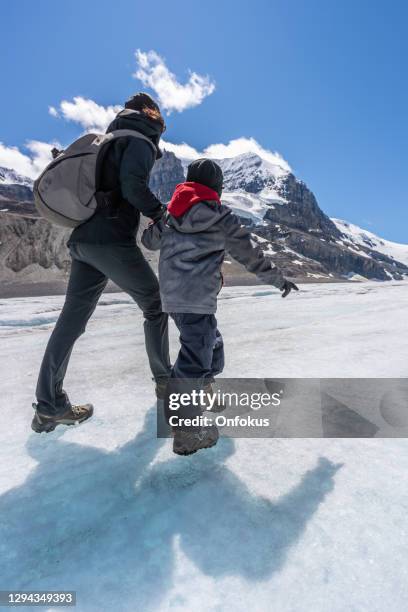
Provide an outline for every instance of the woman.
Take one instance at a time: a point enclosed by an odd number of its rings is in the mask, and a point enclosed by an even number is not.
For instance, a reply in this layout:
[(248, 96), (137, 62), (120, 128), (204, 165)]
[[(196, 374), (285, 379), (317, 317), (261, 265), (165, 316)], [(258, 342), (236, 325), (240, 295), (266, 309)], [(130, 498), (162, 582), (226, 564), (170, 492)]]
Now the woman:
[(64, 306), (48, 343), (41, 367), (36, 391), (37, 403), (33, 404), (35, 411), (32, 427), (35, 432), (52, 431), (59, 424), (69, 425), (86, 420), (92, 416), (93, 408), (92, 404), (72, 405), (63, 387), (64, 378), (75, 342), (85, 330), (86, 326), (109, 279), (131, 296), (143, 312), (146, 349), (158, 396), (163, 395), (170, 368), (168, 334), (168, 316), (162, 312), (158, 280), (136, 244), (136, 237), (141, 213), (156, 222), (166, 209), (148, 187), (149, 176), (156, 159), (162, 156), (158, 145), (166, 124), (155, 101), (147, 93), (138, 93), (125, 103), (125, 109), (120, 112), (108, 128), (107, 133), (118, 129), (135, 130), (150, 140), (154, 147), (142, 138), (124, 137), (114, 141), (103, 161), (98, 209), (91, 219), (74, 230), (68, 243), (72, 260), (71, 272)]

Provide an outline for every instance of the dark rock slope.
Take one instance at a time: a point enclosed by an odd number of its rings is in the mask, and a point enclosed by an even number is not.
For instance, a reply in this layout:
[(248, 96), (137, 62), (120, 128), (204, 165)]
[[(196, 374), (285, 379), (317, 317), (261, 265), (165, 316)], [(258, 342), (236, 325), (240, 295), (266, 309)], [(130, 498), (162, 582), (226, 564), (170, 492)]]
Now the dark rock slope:
[[(265, 161), (255, 154), (245, 154), (232, 159), (220, 160), (224, 173), (224, 199), (250, 228), (254, 239), (266, 254), (282, 267), (287, 275), (299, 280), (308, 281), (340, 280), (357, 275), (370, 279), (386, 280), (403, 278), (408, 272), (408, 266), (386, 254), (377, 252), (373, 243), (367, 241), (357, 244), (347, 234), (343, 233), (321, 209), (310, 189), (293, 175)], [(65, 245), (70, 232), (52, 225), (37, 216), (33, 202), (31, 181), (7, 169), (0, 168), (0, 281), (4, 285), (65, 281), (69, 270), (69, 257)], [(172, 153), (164, 152), (163, 158), (157, 162), (151, 176), (151, 187), (163, 201), (169, 200), (176, 184), (184, 179), (182, 162)], [(246, 273), (240, 265), (227, 258), (225, 273), (227, 283), (242, 283), (255, 282), (254, 277)], [(157, 253), (147, 253), (147, 257), (155, 268), (157, 264)]]
[(234, 201), (239, 199), (239, 193), (249, 193), (252, 199), (257, 198), (265, 206), (261, 221), (255, 217), (246, 218), (245, 222), (251, 226), (255, 237), (259, 236), (261, 248), (270, 254), (285, 270), (290, 276), (313, 279), (334, 279), (359, 275), (369, 279), (386, 280), (403, 278), (408, 272), (407, 265), (375, 250), (368, 242), (364, 245), (351, 243), (347, 235), (342, 233), (329, 217), (321, 210), (314, 195), (306, 185), (291, 173), (283, 173), (269, 165), (256, 154), (248, 154), (232, 160), (221, 160), (224, 169), (228, 203), (234, 207)]
[[(2, 285), (0, 294), (8, 295), (14, 293), (9, 285), (16, 285), (18, 293), (20, 285), (26, 289), (26, 285), (32, 283), (47, 283), (51, 291), (54, 280), (59, 287), (62, 281), (66, 281), (69, 270), (70, 260), (66, 246), (70, 231), (52, 225), (38, 216), (34, 206), (31, 181), (15, 175), (19, 183), (9, 183), (11, 172), (0, 168), (0, 281)], [(168, 201), (177, 183), (184, 179), (183, 169), (180, 161), (171, 152), (164, 152), (163, 157), (156, 164), (151, 176), (151, 187), (163, 201)], [(24, 180), (25, 184), (20, 184)]]

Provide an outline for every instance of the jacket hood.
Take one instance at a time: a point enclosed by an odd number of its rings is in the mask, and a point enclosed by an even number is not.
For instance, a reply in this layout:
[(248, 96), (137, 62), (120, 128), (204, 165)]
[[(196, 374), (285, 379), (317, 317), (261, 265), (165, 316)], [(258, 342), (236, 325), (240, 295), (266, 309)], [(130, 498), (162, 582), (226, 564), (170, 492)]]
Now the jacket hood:
[(205, 231), (217, 223), (231, 211), (228, 207), (221, 205), (217, 202), (213, 201), (202, 201), (198, 202), (193, 206), (181, 217), (175, 217), (168, 213), (166, 215), (167, 223), (176, 230), (182, 233), (196, 233)]
[(169, 214), (176, 218), (180, 217), (196, 204), (202, 201), (213, 201), (219, 204), (220, 200), (218, 193), (204, 184), (193, 182), (185, 182), (177, 185), (170, 202), (168, 206), (168, 210)]
[(162, 133), (162, 127), (159, 122), (154, 121), (143, 115), (141, 112), (129, 109), (123, 109), (116, 117), (107, 128), (107, 132), (111, 132), (115, 130), (122, 129), (134, 130), (140, 132), (151, 140), (155, 146), (157, 151), (156, 155), (156, 159), (161, 158), (163, 154), (159, 148), (159, 144)]

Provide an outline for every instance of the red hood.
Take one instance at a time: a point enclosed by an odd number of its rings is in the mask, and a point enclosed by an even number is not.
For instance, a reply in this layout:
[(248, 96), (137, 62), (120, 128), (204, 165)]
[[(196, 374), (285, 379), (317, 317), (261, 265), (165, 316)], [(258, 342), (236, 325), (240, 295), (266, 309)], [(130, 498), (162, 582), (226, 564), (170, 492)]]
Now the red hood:
[(220, 202), (220, 198), (217, 192), (210, 188), (200, 183), (192, 182), (185, 182), (177, 185), (167, 209), (170, 214), (174, 217), (180, 217), (196, 203), (206, 200)]

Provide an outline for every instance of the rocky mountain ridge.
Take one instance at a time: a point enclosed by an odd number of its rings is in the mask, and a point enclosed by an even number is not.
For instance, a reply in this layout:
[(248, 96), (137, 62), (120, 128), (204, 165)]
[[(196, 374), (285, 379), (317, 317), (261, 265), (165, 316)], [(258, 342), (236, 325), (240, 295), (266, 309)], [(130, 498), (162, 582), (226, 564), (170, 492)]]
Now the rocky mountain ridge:
[[(254, 240), (266, 254), (290, 276), (299, 281), (331, 281), (362, 277), (379, 280), (401, 279), (408, 276), (408, 246), (385, 241), (346, 222), (330, 219), (320, 208), (314, 195), (306, 185), (285, 169), (268, 161), (253, 152), (232, 158), (217, 160), (224, 170), (224, 190), (222, 198), (251, 230)], [(0, 168), (0, 278), (3, 285), (14, 286), (19, 284), (65, 282), (69, 269), (69, 257), (65, 245), (70, 232), (52, 225), (37, 216), (33, 201), (31, 180), (21, 176), (9, 169)], [(173, 153), (165, 151), (162, 159), (157, 162), (151, 176), (151, 188), (164, 202), (170, 198), (176, 184), (184, 180), (183, 164)], [(225, 268), (226, 283), (255, 283), (257, 281), (239, 265), (227, 256)], [(145, 253), (153, 266), (157, 266), (157, 253)]]
[(408, 275), (408, 245), (399, 245), (379, 238), (361, 230), (360, 234), (366, 236), (357, 241), (349, 232), (350, 224), (332, 221), (320, 208), (314, 195), (304, 182), (299, 180), (291, 172), (271, 171), (270, 165), (254, 153), (229, 160), (218, 160), (225, 172), (225, 202), (249, 225), (261, 248), (273, 257), (276, 263), (284, 268), (286, 273), (297, 278), (330, 280), (357, 277), (386, 281), (392, 279), (399, 280)]

